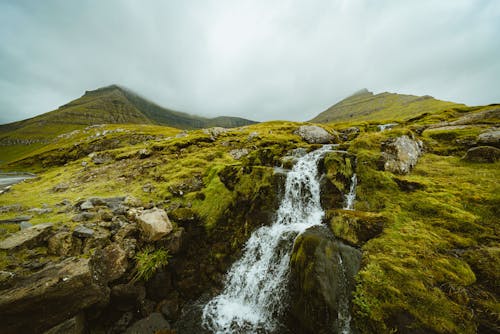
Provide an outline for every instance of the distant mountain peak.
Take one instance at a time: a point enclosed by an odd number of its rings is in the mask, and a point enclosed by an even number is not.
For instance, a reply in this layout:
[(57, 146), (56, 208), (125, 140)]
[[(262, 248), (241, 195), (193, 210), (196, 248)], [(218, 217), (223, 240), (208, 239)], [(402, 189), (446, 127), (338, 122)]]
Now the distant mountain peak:
[(366, 88), (362, 88), (364, 89), (361, 89), (357, 91), (350, 95), (350, 97), (355, 96), (369, 94), (369, 95), (373, 95), (373, 92), (370, 91)]

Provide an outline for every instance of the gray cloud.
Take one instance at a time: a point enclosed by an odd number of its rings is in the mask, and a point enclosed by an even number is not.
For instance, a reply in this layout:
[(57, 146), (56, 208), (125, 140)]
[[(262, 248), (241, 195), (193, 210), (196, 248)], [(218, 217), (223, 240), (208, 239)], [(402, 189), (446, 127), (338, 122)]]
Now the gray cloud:
[(332, 0), (302, 1), (265, 0), (247, 1), (218, 0), (210, 1), (122, 1), (9, 0), (0, 2), (0, 123), (18, 120), (49, 111), (81, 95), (83, 91), (114, 83), (121, 84), (166, 107), (207, 116), (234, 115), (262, 121), (274, 119), (307, 120), (352, 92), (365, 87), (377, 92), (388, 91), (420, 95), (428, 95), (472, 105), (500, 102), (500, 2), (493, 0), (406, 1)]

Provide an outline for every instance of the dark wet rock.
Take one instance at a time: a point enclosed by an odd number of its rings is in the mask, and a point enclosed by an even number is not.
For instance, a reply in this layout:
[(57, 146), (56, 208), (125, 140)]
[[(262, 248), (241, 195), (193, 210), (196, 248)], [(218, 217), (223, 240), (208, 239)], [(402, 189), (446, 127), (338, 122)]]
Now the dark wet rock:
[(174, 255), (182, 251), (184, 238), (185, 238), (185, 230), (183, 227), (179, 227), (179, 228), (172, 232), (166, 237), (165, 236), (165, 241), (162, 243), (166, 246), (163, 246), (168, 250), (170, 254)]
[(159, 305), (159, 308), (161, 312), (165, 317), (169, 321), (173, 320), (177, 320), (180, 314), (180, 297), (178, 293), (179, 292), (174, 291), (166, 297)]
[(493, 163), (500, 160), (500, 149), (492, 146), (478, 146), (480, 147), (475, 147), (468, 150), (465, 155), (462, 159), (469, 162), (486, 163)]
[(93, 236), (95, 232), (94, 231), (93, 229), (87, 227), (82, 225), (78, 225), (73, 231), (73, 236), (80, 238), (89, 238)]
[(419, 157), (422, 153), (422, 143), (414, 140), (405, 135), (392, 139), (382, 144), (382, 156), (384, 164), (384, 170), (399, 174), (408, 174), (413, 169), (417, 162)]
[(344, 309), (343, 300), (350, 300), (351, 293), (354, 289), (355, 285), (354, 277), (360, 267), (361, 255), (359, 251), (336, 240), (327, 227), (317, 226), (308, 229), (295, 240), (291, 261), (290, 292), (290, 328), (294, 328), (296, 333), (324, 333), (341, 332), (341, 320), (339, 320), (339, 310)]
[(75, 316), (48, 330), (43, 334), (86, 334), (85, 320), (85, 316), (83, 312)]
[(158, 331), (170, 329), (170, 325), (169, 324), (162, 315), (161, 313), (152, 313), (147, 317), (136, 322), (130, 327), (125, 331), (125, 334), (154, 334), (158, 332)]
[[(109, 295), (105, 280), (94, 271), (90, 264), (90, 260), (85, 258), (69, 258), (61, 262), (50, 266), (30, 276), (17, 280), (15, 286), (0, 293), (0, 313), (2, 317), (0, 324), (0, 333), (38, 333), (49, 329), (74, 316), (91, 305), (107, 303)], [(30, 321), (25, 321), (28, 315)]]
[(313, 125), (302, 125), (293, 133), (299, 135), (302, 139), (308, 143), (313, 144), (325, 144), (332, 143), (337, 140), (336, 136), (331, 134), (323, 128), (319, 126)]
[(119, 310), (124, 312), (133, 310), (137, 308), (144, 301), (146, 293), (145, 287), (141, 284), (137, 284), (130, 283), (126, 284), (120, 284), (114, 285), (111, 289), (111, 305)]
[(82, 245), (82, 241), (78, 238), (73, 236), (73, 233), (68, 231), (62, 231), (57, 233), (48, 239), (48, 253), (52, 255), (67, 256), (73, 256), (81, 254)]
[(129, 311), (122, 314), (122, 316), (114, 323), (109, 332), (112, 333), (124, 333), (129, 326), (131, 325), (134, 318), (134, 314), (133, 313)]
[(160, 268), (146, 284), (147, 296), (157, 302), (168, 297), (174, 290), (173, 280), (172, 273), (166, 268)]
[(20, 231), (1, 241), (0, 242), (0, 249), (7, 250), (13, 250), (18, 249), (22, 247), (28, 248), (32, 248), (40, 245), (47, 240), (51, 232), (53, 227), (53, 223), (46, 223), (42, 224), (39, 224), (29, 228)]

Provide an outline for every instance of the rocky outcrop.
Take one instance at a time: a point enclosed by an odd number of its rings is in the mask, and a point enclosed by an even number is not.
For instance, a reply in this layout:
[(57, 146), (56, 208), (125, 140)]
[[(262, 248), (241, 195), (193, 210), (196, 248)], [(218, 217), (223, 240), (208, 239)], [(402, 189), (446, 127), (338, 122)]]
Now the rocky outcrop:
[[(50, 266), (35, 274), (18, 280), (12, 288), (0, 294), (0, 313), (2, 317), (0, 324), (0, 333), (38, 333), (48, 329), (76, 315), (81, 311), (95, 304), (108, 302), (109, 290), (103, 277), (93, 268), (89, 259), (72, 257), (61, 262)], [(28, 314), (30, 321), (25, 321)]]
[(327, 212), (326, 219), (335, 237), (352, 246), (360, 247), (369, 240), (381, 234), (386, 223), (386, 218), (376, 213), (358, 211), (344, 210), (335, 210)]
[(401, 136), (383, 143), (382, 148), (383, 149), (382, 156), (385, 170), (398, 174), (408, 174), (416, 164), (420, 155), (422, 154), (422, 142), (414, 140), (405, 135)]
[(4, 240), (0, 241), (0, 249), (5, 250), (9, 250), (11, 251), (21, 247), (31, 248), (46, 240), (48, 238), (53, 226), (51, 223), (47, 223), (43, 224), (40, 224), (20, 231), (11, 236)]
[(465, 155), (462, 159), (469, 162), (486, 163), (493, 163), (500, 160), (500, 149), (492, 146), (478, 146), (480, 147), (475, 147), (468, 150)]
[(313, 144), (326, 144), (335, 142), (338, 137), (331, 134), (323, 128), (319, 126), (311, 125), (302, 125), (293, 133), (299, 135), (302, 139), (308, 143)]
[(327, 228), (321, 226), (317, 226), (309, 229), (296, 239), (291, 260), (290, 293), (290, 320), (289, 328), (294, 328), (294, 333), (308, 333), (315, 334), (340, 333), (346, 324), (349, 313), (349, 300), (355, 284), (354, 277), (360, 266), (361, 252), (336, 240)]
[(352, 177), (355, 172), (355, 168), (356, 160), (354, 155), (343, 151), (334, 151), (326, 154), (320, 162), (319, 167), (320, 172), (324, 175), (320, 180), (321, 192), (321, 201), (322, 207), (326, 209), (341, 208), (344, 206), (344, 194), (348, 193)]
[(498, 128), (494, 128), (482, 133), (477, 137), (477, 142), (479, 145), (494, 146), (498, 148), (500, 148), (500, 131)]

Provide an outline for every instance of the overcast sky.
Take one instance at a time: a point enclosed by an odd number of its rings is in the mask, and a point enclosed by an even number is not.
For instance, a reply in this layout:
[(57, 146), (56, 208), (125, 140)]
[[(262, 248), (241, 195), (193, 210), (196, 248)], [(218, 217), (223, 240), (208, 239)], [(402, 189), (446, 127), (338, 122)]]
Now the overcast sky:
[(89, 0), (84, 1), (54, 0), (0, 0), (0, 123), (18, 120), (46, 112), (82, 95), (84, 91), (115, 83), (129, 88), (163, 106), (205, 116), (234, 115), (261, 121), (274, 119), (307, 120), (353, 92), (365, 87), (376, 93), (385, 91), (422, 95), (474, 105), (500, 102), (500, 0), (417, 0), (413, 1), (355, 0), (254, 0), (250, 1), (224, 0), (205, 1)]

